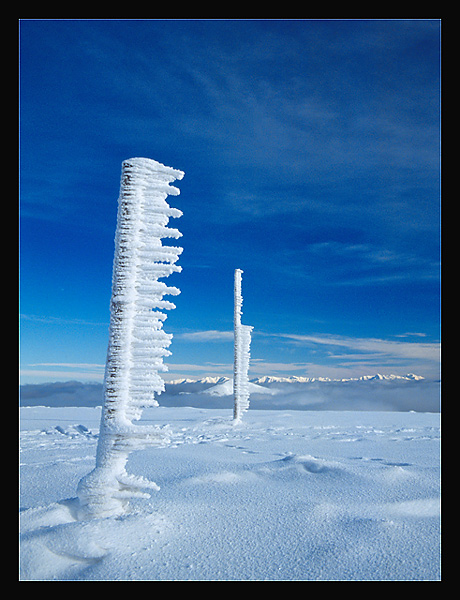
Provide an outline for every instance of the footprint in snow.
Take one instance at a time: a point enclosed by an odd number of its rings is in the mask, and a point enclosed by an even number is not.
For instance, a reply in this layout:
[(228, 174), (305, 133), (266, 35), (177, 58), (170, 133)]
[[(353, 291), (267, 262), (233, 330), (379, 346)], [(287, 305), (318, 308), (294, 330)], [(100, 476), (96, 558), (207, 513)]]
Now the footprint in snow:
[[(62, 426), (58, 425), (55, 426), (53, 432), (57, 432), (61, 434), (72, 438), (80, 436), (91, 438), (97, 437), (97, 435), (92, 433), (87, 427), (81, 424), (80, 424), (70, 426), (69, 430), (64, 429)], [(45, 431), (45, 433), (50, 433), (49, 431)]]
[(344, 474), (344, 470), (335, 463), (314, 457), (310, 455), (302, 455), (290, 454), (281, 459), (278, 459), (262, 467), (261, 470), (266, 473), (273, 473), (287, 471), (293, 471), (302, 474)]

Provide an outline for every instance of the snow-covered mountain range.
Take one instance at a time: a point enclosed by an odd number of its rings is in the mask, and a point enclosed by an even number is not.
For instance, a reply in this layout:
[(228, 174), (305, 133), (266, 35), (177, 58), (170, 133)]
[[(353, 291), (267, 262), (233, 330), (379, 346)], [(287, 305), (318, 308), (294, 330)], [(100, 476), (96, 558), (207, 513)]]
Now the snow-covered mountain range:
[(391, 374), (389, 375), (382, 375), (378, 373), (374, 375), (366, 375), (354, 378), (349, 378), (333, 379), (326, 377), (307, 377), (295, 376), (287, 377), (265, 376), (251, 381), (258, 384), (283, 383), (300, 383), (323, 382), (337, 382), (360, 381), (391, 380), (421, 380), (425, 378), (411, 373), (403, 376)]
[[(332, 379), (324, 377), (311, 378), (294, 376), (290, 377), (260, 377), (250, 381), (253, 400), (251, 407), (255, 409), (291, 408), (314, 410), (408, 410), (440, 412), (440, 381), (412, 374), (404, 375), (386, 375), (376, 374), (346, 379)], [(233, 381), (230, 377), (213, 376), (199, 379), (184, 378), (166, 383), (165, 390), (158, 399), (160, 406), (184, 406), (214, 408), (232, 407), (233, 398)], [(102, 384), (86, 384), (76, 381), (25, 385), (21, 386), (21, 406), (47, 406), (51, 407), (80, 406), (92, 407), (101, 405), (103, 401)]]
[(189, 378), (185, 378), (174, 380), (167, 382), (168, 385), (197, 384), (211, 384), (213, 385), (223, 383), (230, 379), (227, 377), (223, 377), (217, 376), (215, 377), (205, 377), (197, 380)]
[[(439, 381), (431, 380), (412, 373), (401, 375), (376, 373), (352, 378), (332, 379), (327, 377), (267, 376), (251, 379), (249, 383), (253, 409), (283, 409), (290, 408), (306, 410), (409, 410), (438, 412), (440, 405), (440, 396)], [(159, 403), (164, 406), (172, 406), (181, 404), (189, 406), (222, 408), (233, 405), (233, 378), (213, 376), (194, 380), (190, 378), (178, 380), (166, 384), (166, 391), (160, 396)]]
[[(404, 376), (391, 374), (389, 375), (383, 375), (378, 373), (374, 375), (365, 375), (360, 377), (352, 378), (333, 379), (326, 377), (309, 377), (293, 376), (287, 377), (267, 376), (251, 379), (250, 382), (257, 385), (262, 385), (282, 383), (301, 383), (324, 382), (338, 382), (361, 381), (381, 381), (404, 380), (423, 380), (424, 377), (410, 373)], [(212, 385), (221, 385), (232, 381), (229, 377), (207, 377), (196, 380), (187, 378), (169, 381), (167, 385), (199, 384)]]

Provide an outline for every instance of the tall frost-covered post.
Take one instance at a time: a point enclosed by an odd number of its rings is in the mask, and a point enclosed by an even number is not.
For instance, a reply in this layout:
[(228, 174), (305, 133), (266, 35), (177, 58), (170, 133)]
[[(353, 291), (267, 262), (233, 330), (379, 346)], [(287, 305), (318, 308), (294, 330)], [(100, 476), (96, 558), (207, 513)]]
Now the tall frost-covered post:
[(147, 158), (133, 158), (123, 162), (118, 208), (112, 283), (109, 338), (104, 381), (104, 398), (95, 469), (80, 481), (78, 491), (81, 518), (117, 515), (124, 513), (127, 497), (149, 497), (142, 488), (160, 489), (156, 484), (145, 479), (128, 474), (125, 468), (129, 453), (151, 444), (161, 444), (165, 435), (156, 427), (134, 426), (133, 421), (140, 419), (143, 407), (159, 406), (155, 396), (165, 390), (164, 382), (159, 373), (167, 370), (162, 358), (172, 353), (167, 349), (173, 336), (162, 331), (166, 315), (160, 310), (176, 308), (174, 304), (163, 299), (163, 294), (176, 295), (181, 291), (175, 287), (170, 287), (158, 280), (182, 269), (175, 264), (183, 248), (161, 244), (163, 238), (179, 238), (182, 234), (176, 229), (166, 227), (170, 217), (180, 217), (183, 212), (169, 206), (166, 201), (167, 195), (178, 195), (180, 190), (168, 184), (183, 177), (184, 173)]
[(241, 321), (242, 309), (242, 295), (241, 290), (242, 270), (236, 269), (234, 275), (234, 378), (233, 382), (234, 402), (234, 408), (233, 417), (235, 424), (240, 421), (243, 413), (249, 408), (249, 396), (250, 396), (248, 375), (250, 356), (250, 347), (252, 326), (242, 325)]

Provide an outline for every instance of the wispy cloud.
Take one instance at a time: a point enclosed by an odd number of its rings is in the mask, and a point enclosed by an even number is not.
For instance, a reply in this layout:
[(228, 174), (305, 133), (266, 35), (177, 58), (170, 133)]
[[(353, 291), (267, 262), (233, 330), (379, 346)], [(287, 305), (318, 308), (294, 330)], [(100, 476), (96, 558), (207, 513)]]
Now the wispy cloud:
[(325, 334), (317, 335), (303, 335), (284, 333), (270, 334), (296, 345), (317, 346), (325, 347), (329, 349), (342, 349), (346, 351), (332, 356), (343, 358), (350, 357), (363, 359), (370, 356), (379, 360), (390, 359), (420, 360), (438, 363), (440, 358), (440, 344), (436, 342), (407, 342), (388, 340), (376, 338), (358, 338)]
[(20, 371), (21, 381), (26, 382), (30, 380), (61, 381), (69, 380), (84, 381), (93, 381), (102, 382), (104, 374), (105, 364), (83, 363), (68, 363), (46, 362), (40, 363), (32, 363), (21, 367)]
[(98, 322), (90, 321), (82, 319), (74, 318), (64, 318), (52, 316), (45, 315), (25, 314), (21, 314), (20, 317), (23, 321), (38, 323), (49, 325), (76, 325), (99, 326), (108, 326), (108, 322)]
[(285, 247), (273, 250), (277, 260), (272, 261), (283, 274), (311, 284), (332, 287), (356, 287), (389, 285), (394, 284), (398, 285), (408, 282), (433, 283), (437, 285), (440, 275), (440, 262), (436, 256), (424, 256), (423, 250), (411, 252), (392, 248), (382, 240), (382, 244), (343, 242), (331, 239), (322, 242), (306, 244), (298, 248), (290, 247), (290, 243), (287, 239)]
[[(411, 372), (426, 376), (435, 377), (439, 374), (440, 356), (440, 343), (421, 341), (426, 335), (420, 332), (396, 335), (391, 339), (355, 337), (331, 334), (318, 334), (306, 335), (290, 333), (267, 332), (256, 330), (253, 333), (252, 355), (250, 371), (252, 375), (284, 375), (292, 372), (306, 376), (345, 377), (367, 375), (376, 373), (401, 375)], [(233, 332), (208, 330), (177, 334), (176, 338), (203, 345), (207, 343), (222, 342), (233, 343)], [(221, 374), (228, 373), (231, 368), (229, 364), (208, 363), (194, 364), (171, 365), (171, 371), (193, 372)], [(280, 361), (270, 358), (277, 354), (283, 357)], [(263, 343), (264, 339), (270, 341), (270, 349)]]
[(311, 363), (303, 362), (293, 362), (289, 363), (285, 362), (274, 362), (266, 361), (263, 359), (251, 359), (250, 364), (250, 368), (251, 376), (272, 375), (283, 375), (295, 372), (301, 372), (302, 375), (308, 372), (311, 366)]
[(182, 378), (202, 378), (208, 376), (224, 376), (231, 377), (233, 372), (233, 363), (221, 363), (203, 362), (202, 364), (190, 363), (172, 363), (166, 361), (168, 371), (162, 374), (162, 378), (166, 381), (176, 380)]
[(416, 332), (405, 332), (407, 333), (399, 334), (395, 335), (394, 337), (400, 338), (417, 337), (426, 337), (426, 333)]
[(202, 361), (204, 362), (200, 364), (194, 363), (172, 363), (166, 360), (169, 371), (202, 371), (206, 370), (215, 373), (219, 373), (221, 369), (227, 370), (233, 367), (231, 363), (224, 363), (208, 362)]
[(47, 367), (53, 367), (72, 368), (76, 369), (97, 370), (104, 369), (105, 365), (104, 364), (86, 363), (56, 363), (52, 362), (48, 363), (44, 362), (45, 363), (36, 363), (28, 365), (34, 367), (40, 366)]

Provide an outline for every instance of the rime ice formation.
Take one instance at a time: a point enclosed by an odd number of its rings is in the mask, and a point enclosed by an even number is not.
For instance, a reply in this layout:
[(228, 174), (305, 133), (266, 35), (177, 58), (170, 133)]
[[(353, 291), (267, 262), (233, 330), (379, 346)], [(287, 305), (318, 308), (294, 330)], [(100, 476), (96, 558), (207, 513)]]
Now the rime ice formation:
[(104, 381), (104, 400), (95, 469), (80, 481), (78, 491), (82, 517), (119, 515), (124, 512), (126, 499), (133, 496), (148, 497), (141, 489), (146, 488), (159, 489), (155, 483), (127, 474), (125, 466), (130, 452), (152, 443), (161, 444), (165, 434), (157, 428), (136, 426), (131, 422), (139, 419), (143, 408), (159, 405), (154, 395), (164, 391), (164, 382), (159, 373), (167, 370), (162, 358), (172, 353), (167, 349), (173, 336), (162, 331), (166, 315), (159, 311), (176, 308), (172, 302), (163, 300), (163, 295), (177, 295), (181, 291), (158, 280), (182, 269), (175, 264), (183, 248), (162, 245), (162, 238), (179, 238), (182, 234), (176, 229), (166, 227), (170, 217), (180, 217), (183, 212), (169, 206), (166, 201), (167, 195), (178, 195), (180, 190), (168, 184), (184, 177), (183, 172), (146, 158), (133, 158), (123, 162), (118, 209), (113, 270), (109, 338)]
[(243, 271), (236, 268), (234, 276), (234, 377), (233, 382), (234, 404), (234, 410), (233, 417), (235, 422), (240, 422), (243, 413), (249, 408), (250, 385), (249, 384), (248, 375), (250, 356), (250, 347), (252, 326), (242, 325), (241, 321), (242, 309), (241, 278)]

